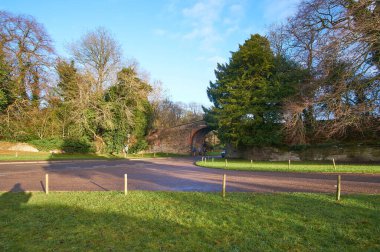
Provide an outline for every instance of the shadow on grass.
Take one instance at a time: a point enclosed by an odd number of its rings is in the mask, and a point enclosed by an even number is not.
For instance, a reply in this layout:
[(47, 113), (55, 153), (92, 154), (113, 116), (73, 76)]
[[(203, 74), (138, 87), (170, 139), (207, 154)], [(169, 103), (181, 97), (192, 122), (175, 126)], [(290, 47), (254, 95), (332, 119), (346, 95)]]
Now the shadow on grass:
[(250, 251), (254, 250), (263, 251), (281, 250), (308, 251), (312, 248), (318, 251), (338, 249), (342, 251), (353, 250), (361, 251), (379, 249), (378, 230), (380, 223), (378, 214), (380, 205), (379, 196), (352, 196), (343, 204), (337, 204), (326, 195), (304, 194), (285, 194), (269, 195), (241, 193), (237, 194), (230, 194), (223, 200), (219, 195), (210, 193), (183, 193), (143, 192), (138, 191), (130, 193), (127, 197), (120, 193), (113, 192), (65, 193), (53, 193), (46, 195), (40, 193), (28, 194), (24, 192), (16, 193), (5, 193), (0, 195), (0, 251)]

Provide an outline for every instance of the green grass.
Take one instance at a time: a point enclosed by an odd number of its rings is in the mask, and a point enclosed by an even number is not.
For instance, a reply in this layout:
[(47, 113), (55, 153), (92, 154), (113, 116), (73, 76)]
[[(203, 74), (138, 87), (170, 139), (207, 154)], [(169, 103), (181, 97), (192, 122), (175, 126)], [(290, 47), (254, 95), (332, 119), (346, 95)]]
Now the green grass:
[(8, 193), (0, 194), (0, 251), (380, 251), (380, 195), (344, 195), (342, 200), (338, 204), (332, 195), (291, 193), (275, 194), (229, 193), (224, 200), (216, 193), (149, 192), (133, 191), (126, 196), (119, 192), (93, 192), (51, 193), (47, 195), (40, 193)]
[[(27, 152), (15, 152), (9, 153), (0, 153), (0, 162), (3, 161), (41, 161), (62, 160), (66, 160), (101, 159), (124, 159), (124, 154), (111, 155), (103, 154), (81, 153), (75, 153), (53, 154), (45, 152), (39, 152), (35, 153)], [(188, 155), (184, 155), (169, 153), (155, 153), (157, 154), (149, 153), (144, 154), (128, 154), (127, 157), (129, 159), (144, 158), (173, 157), (177, 157), (190, 156)]]
[(206, 152), (206, 156), (221, 156), (221, 152), (223, 151), (208, 151), (210, 152)]
[(26, 152), (17, 152), (16, 156), (16, 152), (12, 153), (0, 154), (0, 161), (31, 161), (64, 160), (69, 160), (92, 159), (116, 159), (121, 157), (112, 156), (108, 155), (100, 155), (88, 153), (58, 154), (53, 154), (45, 152), (32, 153)]
[(288, 162), (272, 162), (268, 161), (262, 162), (256, 162), (256, 161), (251, 164), (251, 162), (246, 160), (233, 160), (228, 159), (227, 168), (225, 166), (225, 159), (215, 159), (212, 162), (212, 158), (209, 158), (205, 161), (207, 162), (201, 161), (196, 162), (196, 165), (204, 167), (225, 169), (232, 170), (264, 171), (272, 171), (295, 172), (336, 172), (343, 173), (341, 172), (356, 173), (380, 173), (380, 164), (342, 164), (336, 161), (336, 168), (335, 170), (332, 162), (309, 162), (291, 161), (290, 170), (288, 166)]
[[(132, 158), (130, 159), (137, 158), (151, 158), (168, 157), (187, 157), (191, 156), (189, 154), (185, 154), (169, 153), (163, 153), (159, 152), (161, 153), (153, 153), (135, 154), (129, 154), (128, 153), (127, 158)], [(122, 157), (123, 155), (121, 154), (118, 156)]]

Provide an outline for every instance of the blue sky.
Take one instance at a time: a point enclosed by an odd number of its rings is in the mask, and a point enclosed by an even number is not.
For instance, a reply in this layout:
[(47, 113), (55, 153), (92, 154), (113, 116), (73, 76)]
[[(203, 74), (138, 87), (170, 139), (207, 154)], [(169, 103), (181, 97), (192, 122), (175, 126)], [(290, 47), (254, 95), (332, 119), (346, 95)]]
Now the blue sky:
[(110, 31), (121, 45), (125, 59), (132, 58), (137, 60), (142, 68), (150, 73), (151, 80), (161, 80), (164, 86), (169, 92), (172, 100), (176, 101), (201, 103), (206, 106), (210, 105), (206, 94), (206, 90), (210, 80), (215, 80), (214, 72), (217, 62), (222, 63), (227, 61), (231, 51), (235, 51), (251, 34), (257, 33), (264, 34), (267, 27), (272, 23), (284, 21), (288, 15), (293, 13), (299, 0), (195, 0), (191, 1), (179, 0), (153, 0), (149, 1), (137, 0), (0, 0), (0, 9), (17, 14), (26, 14), (34, 16), (38, 22), (43, 24), (53, 40), (56, 50), (59, 55), (67, 56), (66, 44), (77, 40), (86, 32), (100, 26), (104, 27)]

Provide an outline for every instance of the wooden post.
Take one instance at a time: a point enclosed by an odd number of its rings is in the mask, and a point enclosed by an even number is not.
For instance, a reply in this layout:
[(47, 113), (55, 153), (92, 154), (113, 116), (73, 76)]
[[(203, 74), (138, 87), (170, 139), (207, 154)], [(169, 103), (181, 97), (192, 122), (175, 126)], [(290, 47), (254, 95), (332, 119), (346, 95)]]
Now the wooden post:
[(46, 174), (45, 177), (45, 193), (48, 194), (49, 192), (49, 181), (48, 174)]
[(334, 158), (332, 159), (333, 161), (334, 170), (336, 171), (336, 166)]
[(253, 160), (251, 160), (251, 168), (253, 168)]
[(338, 201), (340, 201), (341, 185), (341, 175), (338, 175), (337, 180), (337, 184), (336, 199)]
[(204, 157), (202, 155), (202, 162), (204, 162)]
[(288, 168), (290, 171), (290, 166), (291, 162), (289, 158), (288, 164)]
[(125, 174), (124, 177), (124, 194), (127, 195), (128, 191), (128, 185), (127, 180), (128, 182), (127, 178), (127, 174)]
[(205, 156), (204, 161), (206, 164), (207, 162), (207, 158)]
[(223, 177), (222, 192), (222, 197), (225, 198), (226, 188), (226, 174), (224, 174)]

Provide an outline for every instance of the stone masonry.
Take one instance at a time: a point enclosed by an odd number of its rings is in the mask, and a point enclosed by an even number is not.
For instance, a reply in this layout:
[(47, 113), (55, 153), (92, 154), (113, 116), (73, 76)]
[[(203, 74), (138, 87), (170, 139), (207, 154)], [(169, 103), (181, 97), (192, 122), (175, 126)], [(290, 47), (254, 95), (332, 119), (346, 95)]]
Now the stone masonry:
[(202, 120), (163, 129), (158, 129), (151, 132), (147, 138), (149, 143), (151, 152), (156, 152), (186, 154), (191, 154), (193, 149), (196, 149), (198, 152), (202, 147), (204, 142), (205, 136), (212, 130), (207, 126), (205, 121)]

